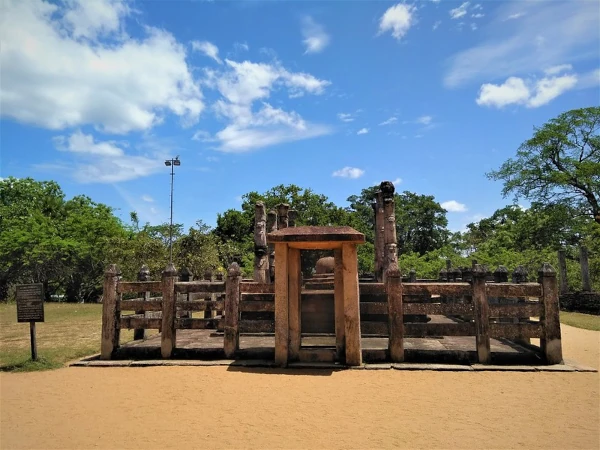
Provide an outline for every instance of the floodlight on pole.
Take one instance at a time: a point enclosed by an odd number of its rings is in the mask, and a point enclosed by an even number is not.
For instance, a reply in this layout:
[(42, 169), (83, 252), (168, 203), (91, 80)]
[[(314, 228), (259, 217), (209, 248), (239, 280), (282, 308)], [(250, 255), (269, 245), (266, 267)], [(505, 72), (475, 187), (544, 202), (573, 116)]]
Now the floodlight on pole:
[(169, 160), (165, 160), (165, 166), (171, 167), (171, 179), (170, 202), (170, 215), (169, 238), (169, 263), (172, 263), (172, 246), (173, 224), (173, 196), (174, 174), (174, 166), (180, 166), (179, 156), (178, 156), (173, 159), (173, 158)]

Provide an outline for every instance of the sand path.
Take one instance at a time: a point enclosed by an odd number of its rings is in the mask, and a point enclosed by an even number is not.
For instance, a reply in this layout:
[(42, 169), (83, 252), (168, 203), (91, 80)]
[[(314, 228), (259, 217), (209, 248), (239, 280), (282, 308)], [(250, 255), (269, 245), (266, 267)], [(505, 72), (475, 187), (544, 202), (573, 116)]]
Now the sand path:
[[(393, 371), (285, 371), (215, 367), (155, 367), (151, 368), (67, 368), (43, 373), (1, 374), (0, 448), (66, 449), (111, 448), (307, 448), (499, 448), (600, 448), (599, 373), (554, 373)], [(599, 361), (600, 333), (563, 326), (563, 340), (566, 358), (597, 368)]]

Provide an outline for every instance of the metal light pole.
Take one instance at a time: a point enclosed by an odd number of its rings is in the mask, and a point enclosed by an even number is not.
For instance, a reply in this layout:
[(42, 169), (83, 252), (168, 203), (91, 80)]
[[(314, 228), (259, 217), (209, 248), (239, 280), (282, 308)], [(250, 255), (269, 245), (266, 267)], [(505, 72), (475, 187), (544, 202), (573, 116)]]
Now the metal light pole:
[(178, 156), (173, 159), (173, 158), (169, 160), (165, 160), (165, 165), (171, 168), (171, 180), (170, 203), (170, 217), (169, 238), (169, 263), (172, 263), (172, 238), (173, 216), (173, 195), (174, 173), (174, 166), (180, 166), (179, 156)]

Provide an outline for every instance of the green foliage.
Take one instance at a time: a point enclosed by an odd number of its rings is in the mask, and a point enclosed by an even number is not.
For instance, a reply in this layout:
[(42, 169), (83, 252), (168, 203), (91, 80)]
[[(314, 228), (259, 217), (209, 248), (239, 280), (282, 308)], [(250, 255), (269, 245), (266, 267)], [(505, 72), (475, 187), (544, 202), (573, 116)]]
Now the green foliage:
[(544, 205), (535, 202), (528, 210), (515, 205), (510, 205), (496, 211), (490, 217), (468, 225), (466, 232), (461, 234), (456, 247), (463, 255), (494, 267), (501, 263), (512, 270), (519, 265), (525, 266), (529, 272), (531, 281), (535, 281), (539, 267), (545, 262), (550, 262), (558, 271), (558, 260), (557, 251), (561, 249), (565, 250), (567, 262), (567, 278), (569, 289), (573, 291), (581, 290), (581, 274), (579, 262), (579, 246), (587, 246), (589, 253), (590, 272), (593, 288), (600, 291), (600, 227), (588, 217), (576, 215), (567, 205), (558, 204)]
[(44, 283), (47, 297), (57, 292), (64, 292), (69, 300), (88, 300), (98, 295), (100, 280), (103, 271), (108, 241), (124, 233), (123, 226), (107, 206), (94, 203), (88, 197), (78, 196), (66, 202), (59, 186), (54, 182), (37, 182), (30, 178), (18, 179), (10, 177), (0, 181), (0, 216), (2, 220), (2, 230), (0, 237), (0, 299), (7, 299), (9, 285), (17, 283), (36, 282)]
[(446, 260), (450, 260), (453, 267), (465, 267), (471, 265), (471, 261), (460, 255), (451, 245), (447, 245), (422, 255), (416, 252), (403, 253), (399, 255), (399, 265), (404, 275), (408, 274), (410, 270), (415, 270), (418, 278), (425, 279), (437, 279), (441, 269), (446, 267)]
[(576, 208), (580, 213), (590, 216), (600, 225), (600, 106), (566, 111), (534, 131), (534, 136), (519, 147), (516, 158), (507, 160), (499, 169), (488, 174), (489, 179), (504, 180), (503, 195), (515, 194), (515, 199), (522, 197), (548, 205), (560, 203)]
[(196, 221), (196, 228), (191, 227), (186, 235), (179, 238), (176, 244), (175, 259), (176, 267), (186, 267), (197, 277), (202, 277), (206, 271), (212, 271), (220, 267), (218, 243), (218, 237), (212, 233), (210, 227), (205, 224), (201, 221)]
[[(242, 211), (231, 209), (217, 216), (217, 224), (214, 234), (220, 238), (221, 260), (225, 266), (235, 260), (240, 264), (245, 276), (251, 276), (253, 272), (253, 254), (254, 244), (253, 237), (255, 206), (256, 202), (263, 201), (267, 211), (275, 209), (278, 204), (285, 203), (298, 213), (296, 221), (296, 226), (309, 225), (315, 226), (334, 225), (349, 225), (352, 221), (348, 212), (342, 208), (338, 207), (325, 196), (314, 192), (310, 189), (304, 189), (292, 184), (292, 185), (278, 185), (261, 194), (255, 191), (250, 192), (242, 196)], [(321, 252), (312, 252), (302, 259), (303, 268), (305, 272), (313, 267)]]
[[(449, 234), (447, 227), (446, 211), (435, 200), (433, 196), (420, 195), (407, 191), (394, 194), (395, 204), (396, 229), (399, 254), (415, 252), (421, 255), (440, 248), (448, 242)], [(360, 196), (354, 195), (346, 199), (350, 204), (349, 210), (353, 217), (351, 221), (359, 231), (363, 232), (369, 242), (374, 242), (374, 213), (371, 205), (375, 198), (379, 186), (373, 186), (362, 190)]]

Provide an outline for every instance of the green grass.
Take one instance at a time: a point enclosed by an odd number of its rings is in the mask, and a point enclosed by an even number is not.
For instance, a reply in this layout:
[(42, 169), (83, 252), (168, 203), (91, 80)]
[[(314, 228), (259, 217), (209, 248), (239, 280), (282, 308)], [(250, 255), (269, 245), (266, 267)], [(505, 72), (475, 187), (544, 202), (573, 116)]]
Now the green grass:
[[(29, 323), (17, 323), (16, 304), (0, 304), (0, 371), (26, 371), (52, 369), (64, 366), (68, 362), (100, 351), (101, 323), (102, 304), (95, 304), (48, 303), (44, 305), (45, 311), (45, 322), (36, 324), (36, 329), (38, 356), (38, 361), (31, 361)], [(121, 330), (121, 342), (127, 342), (133, 338), (133, 330)]]
[(596, 331), (600, 331), (600, 316), (585, 314), (573, 312), (560, 311), (560, 322), (574, 327), (590, 330)]

